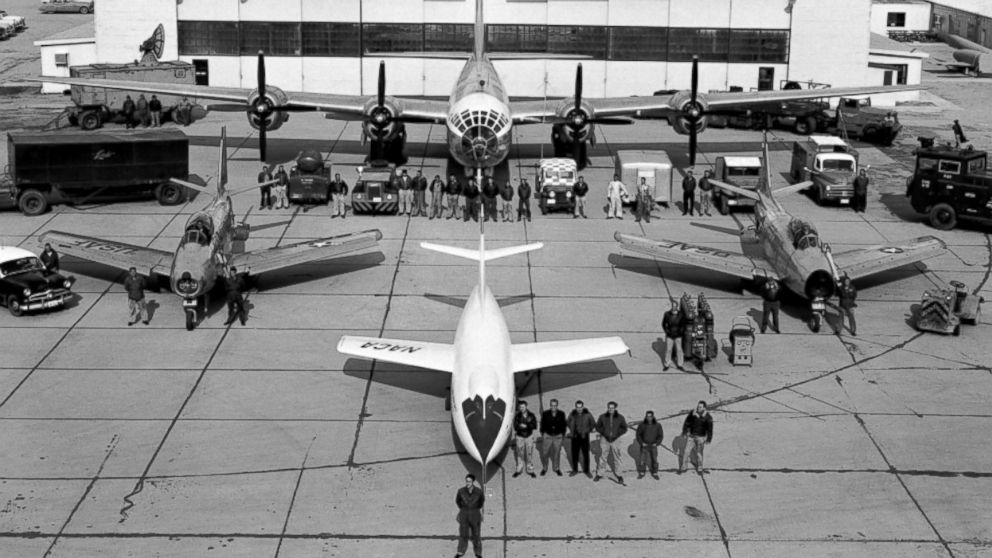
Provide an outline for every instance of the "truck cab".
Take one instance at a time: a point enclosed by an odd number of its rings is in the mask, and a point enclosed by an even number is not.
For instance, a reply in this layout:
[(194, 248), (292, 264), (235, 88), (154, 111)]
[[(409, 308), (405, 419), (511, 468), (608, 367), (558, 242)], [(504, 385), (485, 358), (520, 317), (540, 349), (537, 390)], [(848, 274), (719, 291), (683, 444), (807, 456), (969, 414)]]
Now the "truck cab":
[(836, 124), (839, 129), (844, 129), (848, 135), (884, 145), (890, 145), (898, 134), (902, 127), (898, 120), (897, 111), (871, 107), (871, 98), (841, 98), (838, 103), (836, 111)]
[(539, 204), (542, 214), (546, 214), (552, 211), (561, 210), (573, 211), (575, 201), (573, 196), (572, 189), (577, 179), (578, 168), (574, 160), (569, 158), (552, 158), (539, 160), (536, 178), (536, 184), (538, 188)]
[(331, 165), (327, 163), (317, 150), (304, 150), (297, 157), (294, 165), (290, 168), (287, 196), (291, 203), (303, 203), (326, 204), (330, 199)]
[(858, 153), (842, 139), (832, 136), (809, 136), (807, 140), (795, 141), (793, 149), (793, 155), (790, 175), (794, 183), (810, 180), (813, 184), (813, 198), (820, 205), (831, 200), (844, 205), (849, 204), (854, 194), (853, 181), (858, 172)]
[[(727, 157), (721, 156), (716, 159), (714, 174), (714, 179), (748, 190), (756, 190), (761, 176), (762, 162), (761, 157)], [(714, 204), (722, 214), (726, 215), (733, 207), (748, 207), (753, 208), (756, 202), (749, 198), (743, 198), (734, 193), (715, 187), (712, 191)]]
[(972, 148), (956, 148), (949, 145), (931, 146), (916, 149), (916, 162), (913, 173), (907, 180), (907, 195), (914, 210), (928, 216), (931, 225), (940, 230), (954, 229), (960, 219), (967, 219), (985, 223), (992, 223), (992, 174), (988, 167), (986, 151)]

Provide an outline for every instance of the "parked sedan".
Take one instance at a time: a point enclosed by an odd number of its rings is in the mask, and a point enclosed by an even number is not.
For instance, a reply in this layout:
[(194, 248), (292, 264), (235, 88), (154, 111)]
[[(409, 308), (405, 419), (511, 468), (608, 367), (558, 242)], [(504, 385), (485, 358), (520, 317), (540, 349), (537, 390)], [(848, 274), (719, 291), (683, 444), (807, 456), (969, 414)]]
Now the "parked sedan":
[(84, 14), (93, 13), (94, 9), (94, 0), (47, 0), (40, 5), (40, 11), (43, 13), (77, 13)]
[(71, 287), (74, 280), (57, 273), (49, 273), (36, 255), (29, 251), (14, 247), (0, 247), (0, 301), (13, 316), (20, 316), (25, 312), (64, 306), (72, 297)]

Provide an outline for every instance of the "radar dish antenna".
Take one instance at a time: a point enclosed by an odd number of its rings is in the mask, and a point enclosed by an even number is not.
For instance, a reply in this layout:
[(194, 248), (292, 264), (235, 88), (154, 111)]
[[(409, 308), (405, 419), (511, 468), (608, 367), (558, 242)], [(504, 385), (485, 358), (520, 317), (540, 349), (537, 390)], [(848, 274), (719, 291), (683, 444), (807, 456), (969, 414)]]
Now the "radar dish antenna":
[(163, 53), (164, 43), (164, 26), (160, 23), (155, 29), (152, 35), (142, 43), (139, 48), (142, 53), (141, 63), (155, 63), (160, 59)]

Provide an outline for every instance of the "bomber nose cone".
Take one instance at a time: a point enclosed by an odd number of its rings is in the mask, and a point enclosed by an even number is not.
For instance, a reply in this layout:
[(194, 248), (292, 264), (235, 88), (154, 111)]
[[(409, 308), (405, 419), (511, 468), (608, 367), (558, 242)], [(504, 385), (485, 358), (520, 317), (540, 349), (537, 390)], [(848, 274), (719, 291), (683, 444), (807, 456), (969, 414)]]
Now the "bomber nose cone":
[(484, 401), (479, 394), (473, 398), (464, 400), (461, 404), (465, 422), (480, 460), (483, 464), (487, 463), (490, 457), (499, 448), (493, 448), (498, 437), (507, 408), (506, 403), (501, 399), (495, 399), (492, 395), (488, 395)]

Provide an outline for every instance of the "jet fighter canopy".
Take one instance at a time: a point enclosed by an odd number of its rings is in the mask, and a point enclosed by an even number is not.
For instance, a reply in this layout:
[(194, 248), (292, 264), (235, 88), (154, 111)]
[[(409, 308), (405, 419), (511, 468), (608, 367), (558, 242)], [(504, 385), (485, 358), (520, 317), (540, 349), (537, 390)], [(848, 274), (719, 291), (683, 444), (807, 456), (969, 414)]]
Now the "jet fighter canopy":
[(789, 231), (792, 237), (793, 246), (799, 250), (804, 250), (808, 248), (814, 248), (819, 246), (819, 240), (818, 233), (813, 225), (800, 219), (792, 219), (789, 224)]
[(206, 214), (195, 214), (186, 225), (182, 243), (184, 244), (191, 243), (196, 243), (205, 246), (210, 244), (213, 234), (213, 224), (211, 219)]

